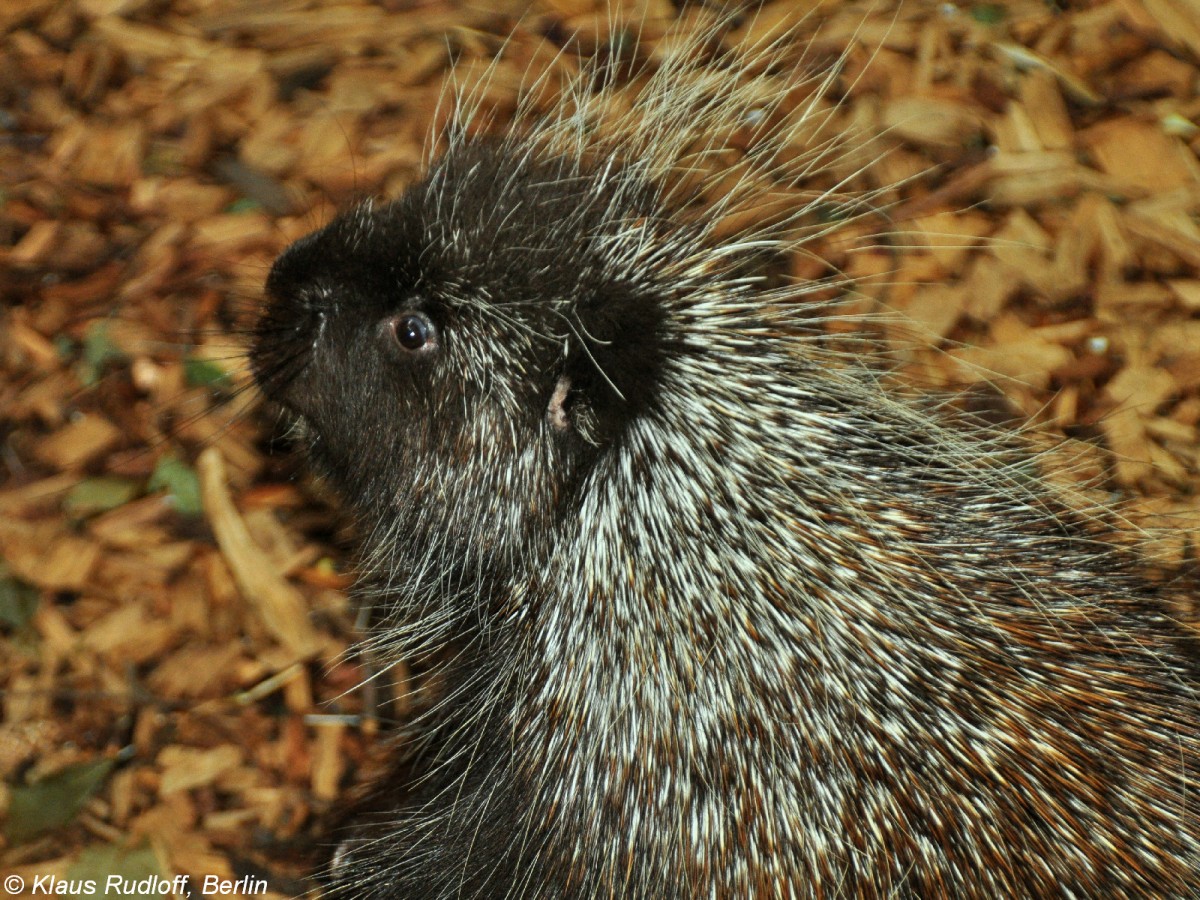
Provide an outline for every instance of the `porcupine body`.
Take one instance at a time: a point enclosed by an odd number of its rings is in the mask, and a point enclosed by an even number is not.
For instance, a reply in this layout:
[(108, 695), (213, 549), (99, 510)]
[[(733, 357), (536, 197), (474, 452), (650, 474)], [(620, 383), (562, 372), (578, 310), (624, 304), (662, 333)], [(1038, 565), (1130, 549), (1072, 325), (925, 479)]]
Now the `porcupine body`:
[[(812, 173), (837, 151), (822, 133), (822, 83), (803, 101), (737, 57), (718, 66), (665, 65), (638, 87), (628, 112), (597, 128), (614, 87), (588, 69), (547, 118), (528, 114), (501, 136), (455, 139), (419, 183), (389, 205), (363, 205), (288, 249), (273, 266), (253, 360), (263, 390), (294, 411), (314, 461), (365, 525), (364, 571), (388, 606), (379, 646), (446, 650), (441, 702), (425, 723), (424, 749), (395, 809), (362, 820), (342, 845), (331, 877), (336, 896), (415, 898), (777, 898), (1191, 897), (1200, 894), (1200, 820), (1194, 782), (1200, 742), (1195, 673), (1173, 624), (1132, 556), (1104, 544), (1030, 475), (1026, 459), (932, 404), (897, 399), (881, 390), (876, 373), (832, 358), (795, 308), (807, 288), (768, 289), (749, 258), (801, 246), (817, 227), (801, 211), (726, 234), (719, 223), (767, 177)], [(685, 161), (701, 135), (733, 131), (766, 121), (739, 162), (738, 182), (697, 215)], [(803, 133), (811, 152), (777, 171), (782, 149)], [(835, 202), (837, 184), (811, 204)]]

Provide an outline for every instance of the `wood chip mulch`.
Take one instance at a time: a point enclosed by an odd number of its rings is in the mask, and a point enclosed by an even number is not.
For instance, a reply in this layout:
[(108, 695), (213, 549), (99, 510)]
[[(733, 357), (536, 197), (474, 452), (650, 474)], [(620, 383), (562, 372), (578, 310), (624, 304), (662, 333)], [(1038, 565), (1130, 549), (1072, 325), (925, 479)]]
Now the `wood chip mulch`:
[[(323, 3), (292, 0), (11, 0), (0, 7), (0, 874), (19, 874), (30, 893), (37, 878), (164, 877), (239, 879), (237, 893), (291, 896), (307, 890), (324, 818), (386, 750), (387, 721), (412, 705), (402, 670), (381, 683), (382, 698), (357, 687), (372, 670), (352, 652), (357, 614), (349, 597), (352, 540), (320, 489), (303, 475), (270, 413), (259, 408), (244, 355), (267, 268), (278, 251), (359, 197), (395, 195), (419, 174), (450, 68), (467, 82), (503, 50), (484, 101), (503, 120), (525, 79), (552, 64), (570, 35), (584, 52), (603, 43), (609, 15), (577, 0), (472, 5), (451, 0)], [(745, 32), (792, 23), (813, 60), (845, 59), (836, 85), (847, 121), (884, 137), (866, 188), (888, 185), (889, 250), (854, 253), (880, 223), (851, 224), (823, 250), (861, 289), (839, 303), (844, 327), (884, 306), (904, 319), (886, 330), (898, 377), (924, 388), (988, 383), (1072, 458), (1068, 479), (1090, 476), (1147, 535), (1147, 549), (1169, 564), (1193, 557), (1200, 512), (1200, 0), (810, 3), (766, 3)], [(628, 37), (651, 60), (674, 6), (644, 2), (645, 26)]]

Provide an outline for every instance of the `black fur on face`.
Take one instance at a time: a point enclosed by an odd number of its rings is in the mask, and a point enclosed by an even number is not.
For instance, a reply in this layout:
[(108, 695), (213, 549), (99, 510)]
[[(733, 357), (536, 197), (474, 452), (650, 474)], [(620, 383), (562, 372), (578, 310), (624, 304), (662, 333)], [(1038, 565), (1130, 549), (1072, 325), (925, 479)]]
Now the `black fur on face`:
[(531, 534), (570, 494), (591, 461), (620, 436), (625, 424), (651, 406), (661, 355), (663, 314), (650, 273), (619, 273), (610, 256), (615, 235), (630, 219), (647, 220), (647, 210), (587, 189), (588, 173), (573, 164), (539, 162), (508, 152), (502, 144), (482, 142), (455, 148), (399, 200), (376, 209), (367, 203), (291, 246), (276, 260), (267, 282), (268, 305), (258, 326), (251, 360), (261, 388), (302, 420), (314, 461), (365, 518), (447, 549), (460, 541), (489, 559)]

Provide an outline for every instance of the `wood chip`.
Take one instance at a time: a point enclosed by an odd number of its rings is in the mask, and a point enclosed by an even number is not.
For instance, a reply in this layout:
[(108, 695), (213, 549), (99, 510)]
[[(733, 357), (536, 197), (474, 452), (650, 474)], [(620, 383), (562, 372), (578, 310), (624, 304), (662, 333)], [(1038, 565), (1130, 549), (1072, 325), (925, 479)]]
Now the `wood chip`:
[(156, 761), (162, 770), (159, 794), (164, 797), (213, 783), (222, 775), (240, 765), (242, 761), (242, 754), (237, 747), (227, 744), (208, 750), (201, 750), (170, 745), (161, 752)]
[(73, 421), (42, 441), (38, 448), (38, 454), (41, 459), (58, 469), (74, 470), (110, 450), (118, 444), (122, 436), (120, 430), (108, 420), (96, 415), (84, 415)]
[(303, 596), (273, 569), (269, 557), (254, 543), (226, 488), (224, 460), (215, 448), (210, 448), (200, 455), (197, 466), (200, 476), (205, 512), (223, 554), (245, 599), (258, 610), (268, 628), (282, 643), (300, 658), (306, 658), (316, 653), (318, 646), (316, 635), (311, 626)]

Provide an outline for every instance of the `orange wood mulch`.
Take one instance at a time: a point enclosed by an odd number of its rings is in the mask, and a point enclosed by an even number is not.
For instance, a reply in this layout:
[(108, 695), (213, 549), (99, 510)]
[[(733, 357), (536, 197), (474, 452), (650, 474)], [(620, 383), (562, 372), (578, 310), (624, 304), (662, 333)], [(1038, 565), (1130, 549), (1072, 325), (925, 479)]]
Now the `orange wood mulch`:
[[(360, 196), (394, 195), (418, 175), (449, 70), (468, 82), (504, 48), (484, 101), (503, 120), (530, 74), (554, 64), (568, 34), (586, 51), (602, 42), (610, 17), (577, 0), (498, 4), (277, 0), (12, 0), (0, 5), (0, 837), (0, 873), (20, 875), (29, 893), (37, 878), (222, 878), (240, 893), (302, 893), (324, 817), (381, 753), (379, 709), (399, 718), (415, 702), (402, 666), (371, 697), (357, 687), (371, 669), (351, 653), (357, 617), (349, 597), (352, 539), (257, 402), (243, 354), (270, 259), (290, 242)], [(842, 329), (885, 308), (898, 316), (884, 333), (899, 377), (923, 388), (988, 382), (1073, 459), (1068, 477), (1094, 476), (1167, 563), (1192, 556), (1200, 508), (1200, 0), (947, 2), (767, 3), (745, 32), (790, 22), (813, 60), (844, 59), (836, 87), (847, 123), (884, 136), (866, 187), (901, 184), (887, 193), (893, 251), (852, 253), (880, 223), (851, 224), (822, 250), (861, 290), (838, 303)], [(651, 60), (675, 8), (663, 0), (627, 10), (639, 55)]]

